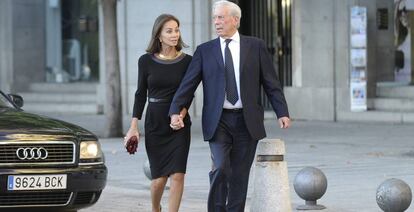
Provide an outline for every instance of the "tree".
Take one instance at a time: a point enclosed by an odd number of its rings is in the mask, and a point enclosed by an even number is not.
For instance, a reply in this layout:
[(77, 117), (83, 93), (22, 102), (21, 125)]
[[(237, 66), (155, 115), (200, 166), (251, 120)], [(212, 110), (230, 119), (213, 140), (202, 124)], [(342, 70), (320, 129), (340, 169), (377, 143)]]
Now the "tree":
[(105, 118), (106, 116), (105, 137), (117, 137), (122, 136), (123, 132), (122, 119), (121, 87), (120, 78), (119, 51), (118, 44), (117, 29), (116, 18), (117, 4), (117, 0), (101, 0), (103, 10), (104, 32), (105, 63), (106, 69), (106, 81), (105, 85), (106, 91)]

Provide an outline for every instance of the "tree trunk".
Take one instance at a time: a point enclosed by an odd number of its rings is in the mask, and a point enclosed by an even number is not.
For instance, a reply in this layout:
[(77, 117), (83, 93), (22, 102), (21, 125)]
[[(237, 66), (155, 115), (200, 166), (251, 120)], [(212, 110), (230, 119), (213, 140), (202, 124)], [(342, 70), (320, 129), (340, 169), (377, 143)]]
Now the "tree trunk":
[(121, 88), (120, 81), (120, 76), (119, 53), (117, 31), (116, 16), (117, 4), (117, 0), (101, 0), (103, 10), (104, 32), (104, 38), (106, 78), (106, 97), (105, 114), (106, 118), (105, 135), (107, 137), (118, 137), (123, 135), (122, 117)]

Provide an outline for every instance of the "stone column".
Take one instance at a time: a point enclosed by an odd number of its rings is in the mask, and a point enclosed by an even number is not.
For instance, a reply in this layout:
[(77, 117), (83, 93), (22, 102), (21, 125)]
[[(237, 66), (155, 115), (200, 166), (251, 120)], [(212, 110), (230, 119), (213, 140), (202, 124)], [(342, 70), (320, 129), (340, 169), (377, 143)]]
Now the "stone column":
[(12, 30), (12, 7), (11, 0), (2, 0), (0, 3), (0, 47), (1, 45), (0, 52), (0, 88), (3, 92), (8, 93), (12, 92), (12, 86), (13, 80), (12, 76), (13, 66), (13, 53)]

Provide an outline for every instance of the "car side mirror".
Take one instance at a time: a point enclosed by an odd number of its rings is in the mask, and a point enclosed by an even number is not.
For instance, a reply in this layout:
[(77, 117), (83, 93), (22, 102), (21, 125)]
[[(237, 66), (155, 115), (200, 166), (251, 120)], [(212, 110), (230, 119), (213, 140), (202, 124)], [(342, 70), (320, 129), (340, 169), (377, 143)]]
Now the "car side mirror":
[(8, 94), (8, 96), (12, 101), (12, 102), (20, 108), (23, 107), (24, 103), (23, 99), (20, 95), (12, 94)]

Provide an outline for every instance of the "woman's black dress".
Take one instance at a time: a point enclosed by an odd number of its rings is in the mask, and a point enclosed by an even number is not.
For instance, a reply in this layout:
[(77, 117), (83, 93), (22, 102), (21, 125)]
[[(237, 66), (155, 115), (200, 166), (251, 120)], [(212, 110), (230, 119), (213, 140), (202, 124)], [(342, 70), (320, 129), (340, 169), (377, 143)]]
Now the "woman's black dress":
[[(135, 99), (133, 111), (133, 117), (141, 119), (143, 110), (148, 97), (148, 103), (145, 120), (145, 144), (147, 153), (149, 160), (152, 178), (155, 179), (164, 176), (168, 176), (174, 173), (185, 173), (190, 143), (190, 128), (191, 122), (188, 113), (184, 120), (185, 127), (177, 131), (170, 129), (170, 118), (168, 114), (172, 98), (177, 90), (191, 60), (191, 56), (184, 54), (173, 60), (161, 60), (150, 54), (146, 54), (141, 56), (138, 63), (138, 87), (135, 95)], [(191, 105), (188, 103), (187, 108)]]

